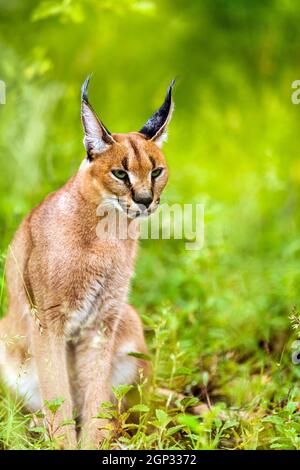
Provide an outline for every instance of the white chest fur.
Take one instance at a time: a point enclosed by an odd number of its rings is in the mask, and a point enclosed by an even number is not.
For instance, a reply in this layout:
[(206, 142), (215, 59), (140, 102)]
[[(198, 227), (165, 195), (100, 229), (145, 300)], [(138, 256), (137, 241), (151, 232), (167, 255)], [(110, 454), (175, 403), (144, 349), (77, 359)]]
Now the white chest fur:
[(65, 324), (65, 333), (67, 337), (71, 337), (80, 335), (81, 330), (85, 328), (90, 327), (101, 314), (101, 302), (103, 295), (103, 288), (100, 282), (96, 280), (92, 284), (89, 289), (88, 289), (84, 298), (80, 303), (79, 307), (68, 314), (68, 318)]

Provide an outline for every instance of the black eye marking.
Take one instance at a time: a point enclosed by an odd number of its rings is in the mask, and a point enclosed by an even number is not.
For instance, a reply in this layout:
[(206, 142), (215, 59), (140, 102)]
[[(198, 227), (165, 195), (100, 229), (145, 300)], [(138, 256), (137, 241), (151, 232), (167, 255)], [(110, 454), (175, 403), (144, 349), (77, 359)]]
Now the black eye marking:
[(152, 169), (154, 169), (156, 167), (156, 163), (154, 158), (151, 156), (149, 156), (149, 159), (152, 165)]
[(122, 164), (122, 165), (127, 172), (128, 170), (128, 161), (127, 157), (124, 157), (121, 162)]

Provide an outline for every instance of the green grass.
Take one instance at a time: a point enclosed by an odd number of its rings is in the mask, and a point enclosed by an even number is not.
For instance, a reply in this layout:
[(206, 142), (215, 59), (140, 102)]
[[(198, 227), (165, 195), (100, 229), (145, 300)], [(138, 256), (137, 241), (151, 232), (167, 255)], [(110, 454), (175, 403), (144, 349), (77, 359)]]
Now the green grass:
[[(36, 2), (15, 2), (13, 18), (5, 11), (0, 30), (1, 54), (0, 74), (8, 83), (7, 105), (0, 107), (0, 185), (1, 311), (4, 315), (6, 302), (2, 276), (7, 246), (22, 217), (50, 191), (60, 186), (77, 168), (83, 155), (79, 117), (79, 87), (86, 75), (94, 70), (91, 86), (91, 101), (110, 129), (124, 131), (138, 128), (160, 102), (168, 82), (174, 75), (182, 74), (175, 89), (176, 108), (165, 150), (170, 168), (170, 181), (163, 200), (172, 203), (203, 203), (205, 208), (205, 245), (200, 251), (187, 251), (182, 240), (142, 241), (130, 298), (142, 316), (154, 367), (153, 382), (148, 396), (143, 398), (138, 426), (130, 425), (128, 416), (110, 408), (119, 423), (117, 435), (105, 446), (141, 449), (300, 449), (299, 366), (292, 363), (292, 343), (297, 337), (297, 329), (293, 329), (289, 316), (298, 314), (300, 293), (299, 140), (299, 107), (291, 104), (291, 83), (300, 77), (299, 62), (300, 46), (299, 29), (300, 9), (296, 2), (271, 0), (264, 2), (188, 1), (137, 2), (123, 1), (117, 7), (92, 0), (84, 0), (71, 16), (69, 11), (32, 20)], [(46, 439), (42, 430), (35, 434), (28, 429), (31, 418), (2, 388), (0, 403), (0, 447), (7, 449), (30, 449), (53, 448), (56, 444)], [(86, 27), (90, 20), (95, 28)]]
[[(142, 242), (132, 293), (132, 301), (139, 309), (143, 317), (154, 368), (153, 381), (150, 394), (143, 402), (148, 408), (141, 413), (138, 426), (130, 425), (127, 413), (114, 415), (119, 423), (117, 435), (105, 446), (110, 448), (123, 446), (136, 449), (262, 449), (277, 448), (300, 449), (299, 426), (299, 388), (300, 368), (291, 362), (291, 343), (297, 336), (291, 330), (288, 315), (293, 310), (285, 287), (294, 283), (299, 271), (291, 262), (288, 273), (282, 268), (283, 259), (270, 254), (263, 264), (255, 256), (255, 252), (248, 255), (241, 249), (235, 253), (229, 236), (227, 240), (197, 252), (185, 251), (183, 241)], [(34, 434), (27, 429), (31, 417), (21, 413), (19, 404), (4, 395), (0, 405), (1, 420), (0, 437), (3, 448), (54, 448), (55, 444), (44, 439), (44, 431)]]

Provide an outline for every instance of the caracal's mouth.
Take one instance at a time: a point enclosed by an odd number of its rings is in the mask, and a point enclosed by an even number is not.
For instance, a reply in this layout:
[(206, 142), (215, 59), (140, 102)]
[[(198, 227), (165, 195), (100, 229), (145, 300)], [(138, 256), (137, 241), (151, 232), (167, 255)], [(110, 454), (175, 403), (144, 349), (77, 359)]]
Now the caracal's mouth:
[(159, 201), (152, 207), (146, 208), (142, 210), (136, 210), (132, 209), (126, 205), (126, 206), (121, 203), (119, 199), (118, 201), (119, 205), (119, 210), (121, 209), (123, 213), (125, 213), (126, 214), (128, 218), (133, 219), (139, 218), (140, 219), (144, 219), (148, 217), (154, 213), (156, 211), (159, 206)]
[(147, 218), (157, 210), (158, 204), (156, 207), (141, 211), (142, 210), (134, 210), (127, 208), (123, 208), (121, 205), (121, 210), (126, 214), (128, 218), (133, 219), (140, 218), (138, 219), (143, 219)]
[(126, 215), (128, 218), (133, 219), (139, 218), (140, 219), (144, 219), (152, 215), (159, 207), (160, 199), (157, 200), (155, 204), (151, 205), (151, 207), (143, 209), (132, 209), (128, 204), (124, 203), (117, 197), (113, 197), (115, 198), (110, 197), (105, 200), (105, 204), (100, 205), (104, 209), (104, 208), (109, 209), (107, 208), (112, 207), (116, 209), (120, 212)]

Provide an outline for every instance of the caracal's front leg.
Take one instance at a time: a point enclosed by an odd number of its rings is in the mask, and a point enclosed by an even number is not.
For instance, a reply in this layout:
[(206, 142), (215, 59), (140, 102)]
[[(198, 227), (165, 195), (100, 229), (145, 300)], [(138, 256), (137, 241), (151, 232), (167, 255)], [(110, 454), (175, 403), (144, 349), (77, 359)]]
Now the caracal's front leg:
[(80, 403), (80, 442), (82, 448), (97, 448), (107, 434), (105, 427), (109, 421), (96, 417), (100, 410), (101, 403), (106, 402), (110, 400), (110, 389), (112, 369), (112, 363), (114, 335), (103, 334), (95, 328), (84, 333), (84, 336), (76, 346), (75, 350), (76, 372), (75, 393), (78, 397), (77, 402)]
[(86, 332), (75, 348), (76, 374), (76, 379), (73, 385), (80, 413), (81, 431), (81, 444), (83, 448), (97, 448), (107, 434), (105, 428), (110, 420), (95, 418), (101, 409), (101, 403), (112, 400), (112, 387), (121, 384), (135, 384), (139, 378), (139, 370), (144, 368), (144, 376), (149, 374), (149, 365), (144, 361), (128, 355), (131, 352), (147, 354), (147, 349), (144, 338), (143, 328), (139, 316), (131, 306), (125, 305), (115, 322), (114, 329), (110, 328), (109, 333), (95, 328)]
[(41, 334), (35, 324), (32, 328), (32, 352), (36, 364), (39, 382), (40, 391), (43, 403), (47, 400), (50, 402), (57, 398), (61, 398), (65, 400), (54, 415), (46, 406), (42, 407), (45, 414), (46, 425), (50, 438), (57, 438), (61, 447), (70, 449), (76, 447), (76, 435), (75, 426), (71, 424), (63, 426), (64, 421), (72, 419), (72, 404), (66, 358), (66, 342), (64, 336), (56, 334), (46, 329)]

